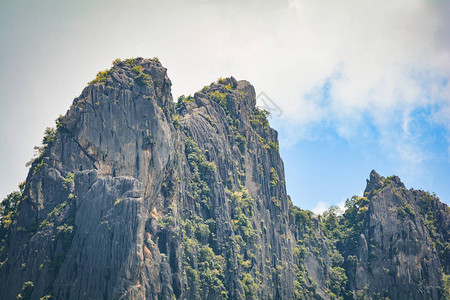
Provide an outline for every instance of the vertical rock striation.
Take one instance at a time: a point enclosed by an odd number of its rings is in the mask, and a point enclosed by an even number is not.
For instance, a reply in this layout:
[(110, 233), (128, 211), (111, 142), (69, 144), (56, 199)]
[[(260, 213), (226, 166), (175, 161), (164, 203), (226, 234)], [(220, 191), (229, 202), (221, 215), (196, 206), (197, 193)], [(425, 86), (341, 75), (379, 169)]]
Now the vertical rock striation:
[[(100, 73), (73, 103), (66, 115), (57, 119), (57, 129), (46, 133), (41, 155), (33, 161), (21, 193), (11, 196), (12, 209), (3, 209), (0, 256), (0, 300), (29, 296), (33, 299), (222, 299), (310, 299), (355, 298), (361, 295), (375, 297), (434, 299), (442, 297), (442, 266), (448, 274), (448, 207), (433, 196), (421, 191), (406, 190), (397, 177), (384, 178), (372, 171), (363, 200), (354, 200), (343, 215), (329, 213), (319, 218), (294, 206), (286, 193), (283, 164), (278, 151), (277, 132), (269, 127), (265, 112), (257, 108), (254, 88), (247, 81), (238, 81), (233, 78), (221, 79), (189, 97), (182, 96), (174, 104), (166, 71), (157, 59), (138, 58), (115, 62), (111, 69)], [(341, 232), (331, 230), (332, 221), (335, 229), (346, 229), (353, 234), (343, 241)], [(358, 227), (349, 221), (351, 215), (358, 220)]]
[(442, 277), (441, 264), (420, 210), (420, 203), (427, 193), (421, 191), (407, 190), (404, 185), (397, 176), (393, 176), (385, 178), (372, 171), (366, 188), (365, 193), (370, 202), (365, 220), (365, 225), (358, 240), (358, 246), (355, 252), (359, 262), (355, 268), (349, 268), (350, 282), (350, 289), (357, 291), (362, 291), (366, 294), (393, 299), (438, 299), (440, 295), (440, 288)]

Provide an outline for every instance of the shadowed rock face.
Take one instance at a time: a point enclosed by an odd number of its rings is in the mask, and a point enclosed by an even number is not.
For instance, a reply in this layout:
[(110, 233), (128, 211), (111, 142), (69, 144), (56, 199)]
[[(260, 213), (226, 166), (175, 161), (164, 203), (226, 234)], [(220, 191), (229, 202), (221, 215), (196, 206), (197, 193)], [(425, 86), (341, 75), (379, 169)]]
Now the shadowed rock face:
[[(422, 191), (406, 190), (397, 177), (385, 179), (372, 171), (366, 190), (369, 207), (360, 217), (363, 221), (357, 247), (349, 252), (329, 236), (321, 221), (308, 212), (293, 206), (286, 193), (283, 164), (278, 152), (277, 132), (268, 126), (265, 113), (257, 108), (254, 88), (248, 82), (227, 78), (203, 88), (192, 97), (182, 97), (174, 104), (166, 71), (157, 60), (139, 58), (115, 62), (112, 69), (98, 76), (74, 101), (68, 112), (58, 120), (56, 134), (41, 156), (33, 161), (14, 219), (2, 241), (0, 276), (0, 299), (13, 299), (20, 293), (25, 282), (33, 282), (31, 300), (49, 295), (56, 299), (293, 299), (329, 299), (340, 296), (353, 299), (362, 293), (375, 297), (387, 295), (392, 299), (439, 299), (443, 265), (448, 271), (448, 210), (446, 205)], [(348, 279), (341, 294), (334, 294), (335, 253), (343, 253), (342, 271)], [(431, 235), (424, 215), (440, 220)], [(357, 264), (349, 264), (349, 253), (356, 258)]]
[(432, 244), (432, 240), (424, 222), (420, 204), (427, 194), (421, 191), (407, 190), (404, 185), (397, 176), (385, 178), (372, 171), (366, 188), (365, 193), (370, 202), (364, 228), (358, 241), (358, 247), (355, 252), (358, 258), (358, 266), (349, 272), (351, 289), (366, 291), (370, 295), (386, 296), (392, 299), (437, 299), (441, 296), (439, 289), (442, 277), (441, 266), (437, 253)]

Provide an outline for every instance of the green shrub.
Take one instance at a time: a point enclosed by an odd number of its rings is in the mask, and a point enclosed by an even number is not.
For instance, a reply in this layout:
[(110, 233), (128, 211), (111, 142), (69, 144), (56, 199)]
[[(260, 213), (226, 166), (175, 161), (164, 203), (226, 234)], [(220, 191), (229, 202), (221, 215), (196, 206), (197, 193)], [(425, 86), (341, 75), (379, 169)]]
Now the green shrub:
[(57, 232), (58, 236), (62, 239), (63, 243), (63, 246), (64, 250), (68, 250), (72, 241), (75, 232), (74, 230), (74, 226), (70, 224), (64, 224), (62, 225), (57, 227)]
[(132, 68), (132, 71), (137, 74), (134, 78), (135, 81), (138, 85), (143, 86), (151, 86), (152, 84), (152, 77), (144, 72), (142, 66), (136, 66)]
[(42, 146), (35, 146), (34, 149), (36, 151), (35, 156), (30, 161), (25, 164), (27, 167), (31, 165), (37, 161), (37, 165), (36, 165), (34, 170), (34, 174), (38, 172), (42, 166), (43, 164), (43, 157), (46, 150), (53, 144), (56, 134), (57, 130), (55, 128), (47, 127), (44, 132), (44, 136), (42, 140)]
[(280, 207), (280, 203), (278, 199), (275, 197), (271, 197), (272, 204), (273, 202), (275, 206)]
[(167, 210), (166, 214), (158, 219), (158, 226), (161, 228), (165, 228), (165, 227), (173, 225), (175, 220), (174, 215), (174, 205), (172, 204), (170, 204), (167, 209)]
[(64, 188), (68, 189), (70, 186), (70, 184), (74, 182), (74, 174), (73, 172), (69, 172), (64, 179), (64, 180), (63, 184)]
[(129, 66), (133, 66), (137, 63), (137, 59), (135, 58), (131, 58), (129, 59), (125, 59), (123, 62)]
[(48, 146), (53, 143), (56, 133), (56, 129), (54, 128), (48, 127), (45, 129), (44, 136), (42, 142), (42, 143), (44, 146)]
[(410, 204), (406, 202), (401, 205), (402, 206), (397, 207), (397, 214), (398, 220), (399, 218), (402, 223), (409, 215), (410, 218), (414, 218), (415, 216), (415, 212), (413, 208)]
[(256, 296), (256, 292), (258, 287), (254, 281), (253, 277), (248, 273), (245, 273), (243, 276), (242, 281), (241, 279), (243, 286), (244, 290), (246, 299), (252, 299)]
[(225, 78), (220, 77), (217, 79), (217, 83), (221, 84), (225, 84), (227, 81), (227, 79)]
[[(15, 219), (17, 214), (17, 207), (19, 203), (22, 199), (22, 191), (16, 191), (11, 193), (5, 198), (0, 203), (0, 243), (3, 242), (7, 235), (8, 229)], [(0, 258), (3, 258), (3, 251), (0, 251)]]
[(277, 141), (269, 141), (268, 143), (270, 147), (276, 150), (277, 151), (279, 151), (279, 145)]
[(196, 236), (199, 241), (207, 241), (209, 237), (210, 233), (209, 226), (206, 224), (199, 223), (196, 229)]
[(210, 205), (210, 189), (208, 183), (213, 177), (213, 175), (217, 168), (215, 163), (206, 161), (201, 151), (198, 146), (191, 138), (186, 138), (185, 151), (186, 156), (192, 176), (191, 180), (189, 184), (192, 190), (192, 195), (194, 199), (199, 200), (198, 202), (204, 206), (209, 209)]
[(0, 203), (0, 214), (3, 218), (0, 218), (0, 222), (2, 222), (5, 217), (16, 210), (17, 205), (21, 199), (22, 197), (22, 193), (18, 191), (16, 191), (7, 195), (7, 197), (3, 199)]
[(235, 136), (238, 147), (242, 153), (245, 151), (246, 142), (246, 138), (243, 136), (238, 132), (237, 132)]
[(112, 63), (114, 65), (112, 66), (117, 66), (122, 62), (120, 58), (115, 59)]
[(386, 177), (386, 178), (383, 183), (383, 188), (392, 183), (392, 181), (394, 177), (395, 176), (390, 176)]
[(280, 180), (277, 172), (275, 168), (273, 166), (270, 170), (270, 187), (274, 187), (278, 184), (279, 180)]
[(182, 96), (179, 96), (177, 100), (177, 104), (176, 107), (179, 108), (185, 103), (193, 103), (195, 101), (194, 97), (193, 97), (190, 95), (186, 97), (185, 95), (180, 95)]
[[(185, 236), (183, 243), (185, 264), (185, 268), (189, 286), (195, 286), (198, 290), (208, 294), (210, 290), (213, 291), (217, 294), (225, 296), (225, 299), (228, 293), (223, 283), (225, 267), (226, 266), (224, 258), (220, 255), (216, 255), (213, 250), (209, 245), (202, 245), (196, 240)], [(198, 272), (195, 268), (195, 263), (197, 262)]]
[(180, 118), (178, 115), (174, 115), (172, 119), (172, 122), (175, 128), (176, 129), (180, 128), (181, 125)]
[(210, 232), (215, 232), (216, 228), (215, 230), (216, 226), (216, 222), (212, 219), (207, 219), (205, 222), (206, 226), (207, 224)]
[(340, 267), (331, 267), (330, 272), (329, 270), (330, 284), (329, 282), (328, 287), (334, 295), (341, 295), (345, 293), (345, 288), (348, 280), (344, 269)]
[(199, 168), (202, 175), (205, 176), (209, 176), (213, 174), (217, 169), (217, 167), (214, 162), (202, 161), (200, 164)]
[(107, 80), (107, 76), (108, 76), (110, 71), (109, 70), (105, 70), (103, 71), (99, 71), (96, 76), (96, 78), (88, 83), (90, 85), (98, 83), (105, 83)]
[(250, 122), (253, 127), (257, 127), (260, 126), (264, 127), (268, 127), (269, 125), (267, 118), (267, 117), (270, 113), (266, 110), (258, 109), (260, 108), (255, 108), (252, 115), (250, 117)]
[[(344, 268), (344, 264), (348, 272), (355, 272), (358, 261), (354, 252), (357, 247), (359, 238), (361, 234), (368, 215), (368, 210), (370, 202), (366, 197), (353, 196), (351, 199), (347, 199), (345, 203), (345, 210), (343, 213), (337, 206), (333, 206), (319, 217), (319, 225), (329, 242), (329, 246), (328, 255), (331, 261), (331, 267), (328, 271), (329, 279), (327, 286), (329, 290), (329, 296), (333, 299), (342, 299), (351, 296), (347, 294), (348, 286), (348, 279)], [(373, 245), (369, 243), (370, 250), (369, 253), (369, 260), (374, 259)]]
[(23, 284), (20, 294), (17, 297), (17, 299), (26, 300), (30, 299), (34, 289), (34, 285), (33, 282), (29, 281), (28, 281)]
[(227, 95), (226, 93), (222, 93), (218, 91), (213, 91), (209, 94), (211, 98), (211, 99), (217, 103), (221, 106), (226, 110), (227, 110), (227, 103), (228, 105), (227, 99)]
[(450, 275), (445, 275), (447, 274), (443, 273), (443, 297), (444, 295), (443, 299), (450, 299)]
[(139, 74), (143, 72), (143, 67), (139, 65), (132, 67), (132, 69), (131, 69), (135, 74)]

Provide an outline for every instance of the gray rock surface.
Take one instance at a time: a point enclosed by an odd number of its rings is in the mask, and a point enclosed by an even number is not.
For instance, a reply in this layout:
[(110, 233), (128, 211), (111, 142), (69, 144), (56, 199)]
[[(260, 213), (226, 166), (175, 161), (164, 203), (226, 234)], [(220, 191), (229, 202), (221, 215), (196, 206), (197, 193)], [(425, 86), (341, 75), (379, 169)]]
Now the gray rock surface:
[(442, 266), (427, 228), (424, 223), (424, 217), (421, 212), (419, 203), (427, 194), (421, 191), (407, 190), (404, 185), (397, 176), (385, 178), (372, 171), (365, 190), (365, 194), (370, 201), (364, 227), (358, 242), (358, 249), (354, 249), (359, 262), (356, 269), (348, 269), (351, 290), (376, 297), (388, 297), (392, 299), (438, 299), (442, 296), (440, 289), (442, 277)]
[[(340, 248), (324, 234), (320, 218), (293, 205), (286, 193), (283, 163), (278, 152), (277, 132), (270, 127), (264, 112), (256, 108), (255, 89), (246, 81), (238, 81), (233, 78), (221, 79), (191, 96), (173, 102), (166, 70), (157, 60), (138, 58), (115, 62), (111, 70), (99, 75), (75, 100), (65, 116), (59, 118), (55, 137), (31, 166), (14, 222), (10, 225), (4, 242), (0, 270), (0, 299), (15, 299), (25, 282), (33, 281), (32, 300), (48, 296), (59, 299), (330, 299), (334, 297), (330, 290), (334, 251)], [(372, 171), (366, 190), (370, 205), (354, 254), (358, 261), (357, 266), (344, 268), (348, 279), (348, 297), (356, 297), (360, 291), (375, 297), (386, 294), (392, 299), (439, 299), (443, 265), (448, 271), (448, 209), (444, 204), (420, 191), (406, 190), (396, 176), (387, 184), (384, 178)], [(421, 217), (425, 212), (445, 225), (436, 227), (433, 237)], [(413, 214), (399, 215), (398, 209), (410, 204)], [(438, 245), (431, 241), (445, 241)]]

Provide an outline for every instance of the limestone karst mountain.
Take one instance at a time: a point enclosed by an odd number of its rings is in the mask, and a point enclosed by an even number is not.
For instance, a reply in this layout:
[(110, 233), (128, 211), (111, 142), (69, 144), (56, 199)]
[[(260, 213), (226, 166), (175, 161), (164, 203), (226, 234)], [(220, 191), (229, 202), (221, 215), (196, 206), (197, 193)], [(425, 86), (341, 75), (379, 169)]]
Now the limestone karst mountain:
[(40, 155), (33, 160), (28, 175), (19, 192), (12, 193), (1, 205), (0, 242), (0, 299), (189, 299), (441, 299), (445, 297), (444, 280), (449, 272), (449, 208), (434, 196), (422, 191), (407, 190), (397, 176), (385, 178), (372, 171), (364, 196), (348, 199), (344, 214), (333, 209), (318, 217), (294, 206), (286, 193), (283, 164), (278, 151), (277, 132), (270, 127), (265, 112), (257, 108), (254, 88), (247, 82), (232, 78), (221, 79), (189, 97), (182, 97), (174, 104), (171, 93), (171, 83), (164, 68), (157, 59), (138, 59), (116, 60), (111, 69), (98, 74), (75, 100), (65, 116), (58, 118), (56, 129), (46, 131)]

